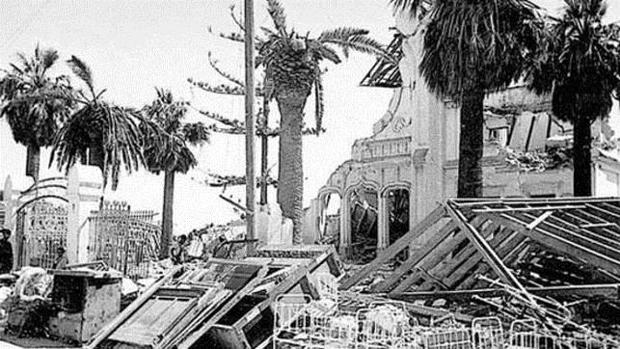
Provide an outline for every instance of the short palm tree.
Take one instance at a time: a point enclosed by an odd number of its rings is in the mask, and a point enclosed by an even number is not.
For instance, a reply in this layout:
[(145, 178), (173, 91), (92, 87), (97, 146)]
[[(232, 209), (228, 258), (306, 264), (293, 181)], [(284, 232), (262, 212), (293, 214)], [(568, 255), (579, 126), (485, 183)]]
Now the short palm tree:
[(266, 37), (257, 39), (258, 47), (257, 64), (265, 69), (263, 92), (267, 101), (275, 98), (280, 112), (279, 155), (278, 187), (277, 198), (282, 210), (283, 215), (293, 221), (293, 243), (301, 243), (303, 210), (303, 178), (302, 131), (304, 124), (304, 110), (308, 97), (314, 89), (315, 95), (315, 114), (316, 130), (321, 130), (323, 111), (323, 90), (320, 63), (325, 60), (340, 64), (341, 58), (334, 48), (341, 48), (346, 58), (351, 50), (369, 54), (386, 55), (384, 48), (377, 42), (367, 36), (368, 30), (351, 28), (341, 28), (325, 31), (315, 38), (298, 34), (287, 27), (284, 9), (278, 0), (268, 0), (268, 11), (274, 24), (274, 29), (262, 28)]
[(71, 116), (60, 130), (54, 141), (50, 163), (56, 161), (59, 169), (67, 171), (80, 160), (84, 161), (87, 157), (91, 157), (89, 163), (98, 166), (102, 170), (104, 185), (111, 179), (113, 191), (117, 187), (122, 164), (128, 173), (138, 169), (143, 162), (141, 149), (143, 138), (138, 126), (139, 114), (135, 111), (129, 108), (120, 107), (102, 100), (101, 96), (106, 90), (95, 92), (91, 70), (85, 63), (73, 55), (67, 62), (76, 76), (80, 78), (87, 88), (88, 92), (78, 91), (75, 101), (80, 106)]
[(28, 57), (23, 54), (18, 54), (19, 62), (10, 65), (11, 67), (0, 80), (0, 99), (2, 103), (0, 109), (0, 117), (6, 117), (12, 131), (15, 141), (27, 147), (27, 157), (26, 174), (32, 176), (36, 183), (39, 178), (40, 156), (40, 148), (52, 145), (55, 136), (61, 126), (70, 114), (73, 104), (70, 98), (71, 90), (68, 79), (64, 76), (50, 76), (49, 72), (59, 57), (57, 51), (52, 49), (41, 49), (37, 46), (32, 57)]
[(175, 100), (171, 92), (161, 89), (156, 89), (157, 97), (152, 103), (143, 108), (143, 121), (140, 125), (145, 140), (143, 149), (145, 164), (150, 171), (157, 174), (164, 171), (164, 190), (161, 247), (160, 258), (167, 258), (173, 229), (173, 205), (174, 183), (176, 173), (187, 173), (188, 170), (197, 165), (196, 159), (189, 146), (204, 145), (209, 139), (208, 127), (201, 123), (184, 123), (183, 120), (188, 109), (188, 102)]
[(603, 25), (602, 20), (606, 12), (605, 0), (564, 0), (566, 7), (561, 19), (550, 18), (546, 39), (532, 65), (531, 75), (533, 88), (540, 93), (552, 93), (552, 111), (555, 116), (573, 124), (573, 163), (574, 171), (573, 188), (575, 196), (590, 196), (592, 192), (592, 175), (591, 152), (592, 142), (591, 125), (596, 119), (608, 116), (612, 106), (612, 96), (618, 98), (620, 83), (620, 27), (616, 24)]
[(419, 69), (430, 90), (441, 98), (451, 99), (460, 105), (460, 127), (458, 181), (458, 197), (482, 197), (482, 170), (481, 161), (483, 154), (483, 101), (486, 92), (504, 88), (519, 78), (523, 71), (527, 54), (535, 49), (539, 23), (538, 8), (527, 0), (389, 0), (395, 9), (409, 11), (412, 15), (418, 15), (426, 25), (424, 37), (424, 50)]

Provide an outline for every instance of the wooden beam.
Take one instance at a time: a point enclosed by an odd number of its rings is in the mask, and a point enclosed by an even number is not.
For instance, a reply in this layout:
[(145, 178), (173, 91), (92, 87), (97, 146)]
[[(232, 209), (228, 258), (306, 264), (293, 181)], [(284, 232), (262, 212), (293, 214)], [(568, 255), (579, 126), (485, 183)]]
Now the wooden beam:
[(504, 224), (512, 227), (529, 238), (555, 251), (578, 259), (602, 269), (607, 270), (617, 275), (620, 275), (620, 261), (617, 260), (564, 238), (556, 235), (540, 227), (540, 226), (531, 231), (525, 230), (526, 223), (514, 217), (504, 214), (499, 215), (489, 215), (491, 219), (496, 219)]
[(452, 220), (449, 220), (440, 230), (440, 231), (433, 235), (421, 249), (412, 253), (409, 258), (400, 265), (395, 271), (391, 273), (389, 277), (375, 287), (370, 290), (374, 293), (381, 292), (385, 292), (392, 288), (406, 273), (410, 271), (422, 260), (427, 256), (454, 231), (457, 227), (456, 223)]
[[(612, 246), (608, 243), (604, 243), (596, 239), (589, 237), (584, 234), (561, 226), (550, 221), (553, 220), (559, 220), (555, 218), (550, 218), (545, 222), (541, 222), (539, 226), (540, 228), (544, 228), (558, 236), (566, 239), (572, 242), (577, 243), (587, 248), (608, 256), (617, 260), (620, 260), (620, 250)], [(522, 216), (532, 220), (533, 217), (527, 213), (523, 213)], [(518, 215), (514, 215), (517, 219), (521, 219)]]
[[(506, 255), (515, 249), (524, 238), (517, 233), (508, 229), (504, 229), (501, 234), (496, 235), (490, 242), (491, 247), (496, 250), (499, 258), (503, 260)], [(452, 289), (462, 285), (464, 275), (482, 261), (483, 257), (481, 254), (478, 254), (467, 260), (455, 271), (451, 273), (443, 282)], [(472, 275), (471, 278), (476, 278), (476, 275)]]
[[(526, 288), (527, 291), (537, 296), (546, 297), (562, 298), (571, 296), (588, 297), (604, 297), (610, 299), (620, 299), (620, 284), (596, 284), (594, 285), (581, 285), (555, 286), (539, 288)], [(399, 293), (393, 292), (385, 295), (386, 297), (407, 302), (414, 302), (420, 300), (436, 299), (457, 300), (469, 300), (474, 296), (478, 296), (488, 298), (502, 297), (506, 295), (506, 290), (499, 288), (487, 288), (485, 289), (470, 290), (430, 291), (406, 292)]]
[(411, 231), (401, 237), (392, 244), (378, 254), (376, 258), (370, 263), (354, 274), (344, 279), (340, 286), (340, 290), (346, 290), (365, 278), (375, 271), (386, 262), (393, 258), (399, 253), (405, 249), (408, 248), (409, 244), (421, 235), (430, 227), (439, 221), (446, 213), (446, 209), (444, 205), (440, 205), (427, 216), (422, 221), (415, 225)]
[[(421, 267), (427, 269), (429, 274), (438, 279), (443, 281), (441, 283), (447, 285), (450, 289), (450, 285), (443, 279), (449, 275), (453, 275), (459, 271), (464, 261), (469, 261), (476, 252), (476, 247), (470, 243), (457, 254), (451, 258), (447, 258), (443, 255), (433, 257), (442, 259), (441, 263), (438, 264), (439, 261), (429, 261), (429, 263), (424, 263)], [(448, 246), (450, 252), (468, 238), (464, 233), (459, 233), (459, 239), (454, 238), (454, 243), (452, 246)], [(491, 223), (482, 232), (486, 239), (490, 235), (497, 229), (497, 224)], [(394, 292), (401, 292), (406, 290), (418, 280), (406, 280), (405, 284), (394, 289)], [(416, 289), (421, 290), (428, 290), (432, 288), (434, 284), (431, 279), (428, 279)], [(475, 217), (472, 223), (476, 226), (483, 226), (484, 224), (479, 224), (476, 222), (482, 221), (481, 217)]]
[(553, 211), (547, 211), (542, 214), (542, 215), (538, 217), (533, 221), (527, 225), (527, 229), (532, 230), (546, 219), (552, 215), (553, 213)]
[(505, 208), (494, 208), (472, 209), (471, 211), (474, 213), (503, 213), (518, 212), (541, 211), (552, 211), (572, 209), (583, 209), (587, 207), (584, 205), (568, 205), (564, 206), (551, 206), (531, 207), (509, 208), (511, 207)]
[(461, 228), (467, 235), (470, 240), (477, 248), (487, 262), (499, 277), (508, 284), (524, 292), (526, 291), (523, 286), (512, 273), (503, 263), (484, 238), (470, 223), (468, 223), (462, 212), (448, 205), (446, 208), (449, 215), (458, 223)]

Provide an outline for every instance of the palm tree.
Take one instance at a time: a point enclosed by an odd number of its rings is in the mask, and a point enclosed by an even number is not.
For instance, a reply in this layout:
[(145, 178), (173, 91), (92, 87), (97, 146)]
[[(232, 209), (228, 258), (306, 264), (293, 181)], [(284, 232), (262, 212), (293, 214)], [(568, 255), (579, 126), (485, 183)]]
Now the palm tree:
[(16, 142), (25, 145), (27, 149), (26, 175), (32, 176), (36, 184), (39, 178), (40, 156), (40, 148), (52, 145), (55, 135), (62, 124), (70, 114), (73, 104), (69, 98), (62, 98), (71, 94), (71, 90), (68, 79), (64, 76), (50, 76), (49, 72), (59, 57), (57, 51), (53, 49), (41, 49), (37, 46), (32, 57), (28, 57), (23, 54), (18, 54), (19, 62), (10, 64), (11, 68), (0, 80), (0, 101), (4, 101), (0, 110), (0, 117), (6, 116)]
[(458, 197), (482, 197), (482, 172), (481, 161), (483, 154), (483, 101), (486, 92), (504, 88), (520, 77), (523, 71), (526, 53), (535, 49), (536, 44), (538, 17), (538, 8), (528, 0), (389, 0), (395, 9), (409, 11), (412, 15), (418, 15), (426, 25), (426, 31), (424, 35), (424, 50), (419, 69), (430, 90), (441, 98), (451, 99), (460, 105), (460, 126), (458, 184)]
[(547, 28), (547, 37), (532, 65), (530, 75), (533, 89), (539, 93), (552, 93), (552, 112), (557, 118), (573, 123), (573, 165), (574, 169), (573, 192), (575, 196), (590, 196), (592, 192), (592, 179), (591, 148), (592, 144), (591, 123), (608, 115), (612, 106), (612, 96), (618, 98), (620, 83), (620, 26), (613, 24), (603, 25), (602, 20), (606, 11), (605, 0), (565, 0), (566, 7), (562, 17), (558, 19), (551, 18)]
[(59, 170), (67, 171), (79, 160), (84, 161), (87, 157), (91, 157), (90, 164), (97, 165), (102, 171), (104, 188), (107, 184), (109, 178), (112, 182), (112, 190), (116, 190), (122, 164), (127, 172), (135, 171), (143, 161), (141, 149), (143, 138), (137, 123), (141, 115), (131, 109), (117, 106), (113, 104), (102, 100), (101, 97), (105, 90), (95, 92), (91, 70), (85, 63), (73, 55), (67, 62), (73, 72), (87, 86), (88, 92), (78, 91), (75, 100), (80, 106), (71, 116), (60, 130), (54, 142), (50, 164), (56, 159)]
[(164, 187), (162, 234), (160, 257), (165, 259), (168, 255), (169, 245), (172, 236), (173, 224), (173, 201), (175, 173), (185, 173), (197, 164), (196, 159), (188, 145), (196, 146), (205, 144), (209, 139), (208, 128), (202, 123), (182, 123), (188, 108), (188, 102), (174, 100), (172, 92), (161, 89), (156, 89), (157, 97), (152, 103), (143, 108), (144, 120), (140, 125), (145, 138), (143, 150), (145, 163), (149, 171), (158, 174), (163, 171), (165, 176)]
[(325, 60), (340, 64), (341, 59), (334, 47), (341, 48), (345, 58), (351, 50), (370, 54), (387, 55), (381, 44), (367, 36), (368, 30), (351, 28), (339, 28), (322, 32), (317, 38), (300, 35), (293, 30), (288, 29), (283, 7), (278, 0), (268, 0), (268, 11), (274, 24), (274, 29), (262, 28), (266, 37), (257, 39), (258, 47), (257, 64), (265, 69), (263, 88), (264, 97), (267, 102), (275, 98), (280, 112), (278, 190), (277, 196), (283, 215), (293, 221), (293, 243), (300, 244), (302, 239), (303, 197), (302, 131), (304, 124), (303, 112), (308, 98), (314, 88), (316, 131), (321, 130), (323, 111), (323, 90), (320, 63)]

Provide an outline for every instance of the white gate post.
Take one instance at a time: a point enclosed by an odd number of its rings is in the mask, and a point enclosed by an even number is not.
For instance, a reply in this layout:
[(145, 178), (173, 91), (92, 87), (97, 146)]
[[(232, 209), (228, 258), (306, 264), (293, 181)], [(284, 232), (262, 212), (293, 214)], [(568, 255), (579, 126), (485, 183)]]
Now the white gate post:
[(73, 166), (69, 171), (67, 178), (67, 194), (68, 206), (67, 229), (67, 256), (70, 264), (78, 263), (79, 233), (80, 202), (79, 191), (80, 181), (79, 179), (78, 166)]
[(8, 175), (4, 183), (3, 194), (3, 200), (5, 204), (5, 212), (4, 227), (11, 230), (11, 236), (10, 241), (12, 245), (13, 253), (13, 270), (17, 269), (18, 261), (18, 245), (16, 239), (16, 229), (14, 213), (15, 207), (15, 203), (13, 199), (13, 195), (12, 182), (10, 175)]

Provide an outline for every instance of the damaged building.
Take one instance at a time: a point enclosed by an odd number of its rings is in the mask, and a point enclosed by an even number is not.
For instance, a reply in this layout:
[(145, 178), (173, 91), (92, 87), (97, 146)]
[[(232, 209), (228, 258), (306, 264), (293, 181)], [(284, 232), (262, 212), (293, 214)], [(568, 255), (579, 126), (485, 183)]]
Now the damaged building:
[[(304, 226), (306, 244), (317, 241), (334, 243), (343, 257), (364, 263), (386, 248), (409, 230), (432, 210), (435, 204), (456, 196), (459, 128), (458, 121), (459, 109), (454, 102), (439, 99), (428, 90), (417, 69), (422, 53), (422, 39), (424, 30), (414, 17), (405, 14), (396, 17), (396, 36), (387, 49), (400, 61), (397, 66), (384, 59), (379, 59), (363, 79), (362, 86), (393, 89), (394, 93), (385, 115), (375, 123), (371, 137), (359, 139), (352, 146), (351, 159), (346, 161), (331, 174), (308, 209)], [(572, 125), (557, 120), (551, 113), (550, 97), (533, 95), (524, 85), (517, 84), (502, 91), (488, 94), (485, 100), (485, 144), (483, 161), (483, 195), (490, 198), (511, 197), (563, 197), (572, 195), (572, 173), (569, 154), (572, 136)], [(593, 193), (598, 196), (620, 195), (620, 155), (608, 142), (612, 132), (604, 121), (593, 124), (593, 134), (596, 138), (593, 156)]]

